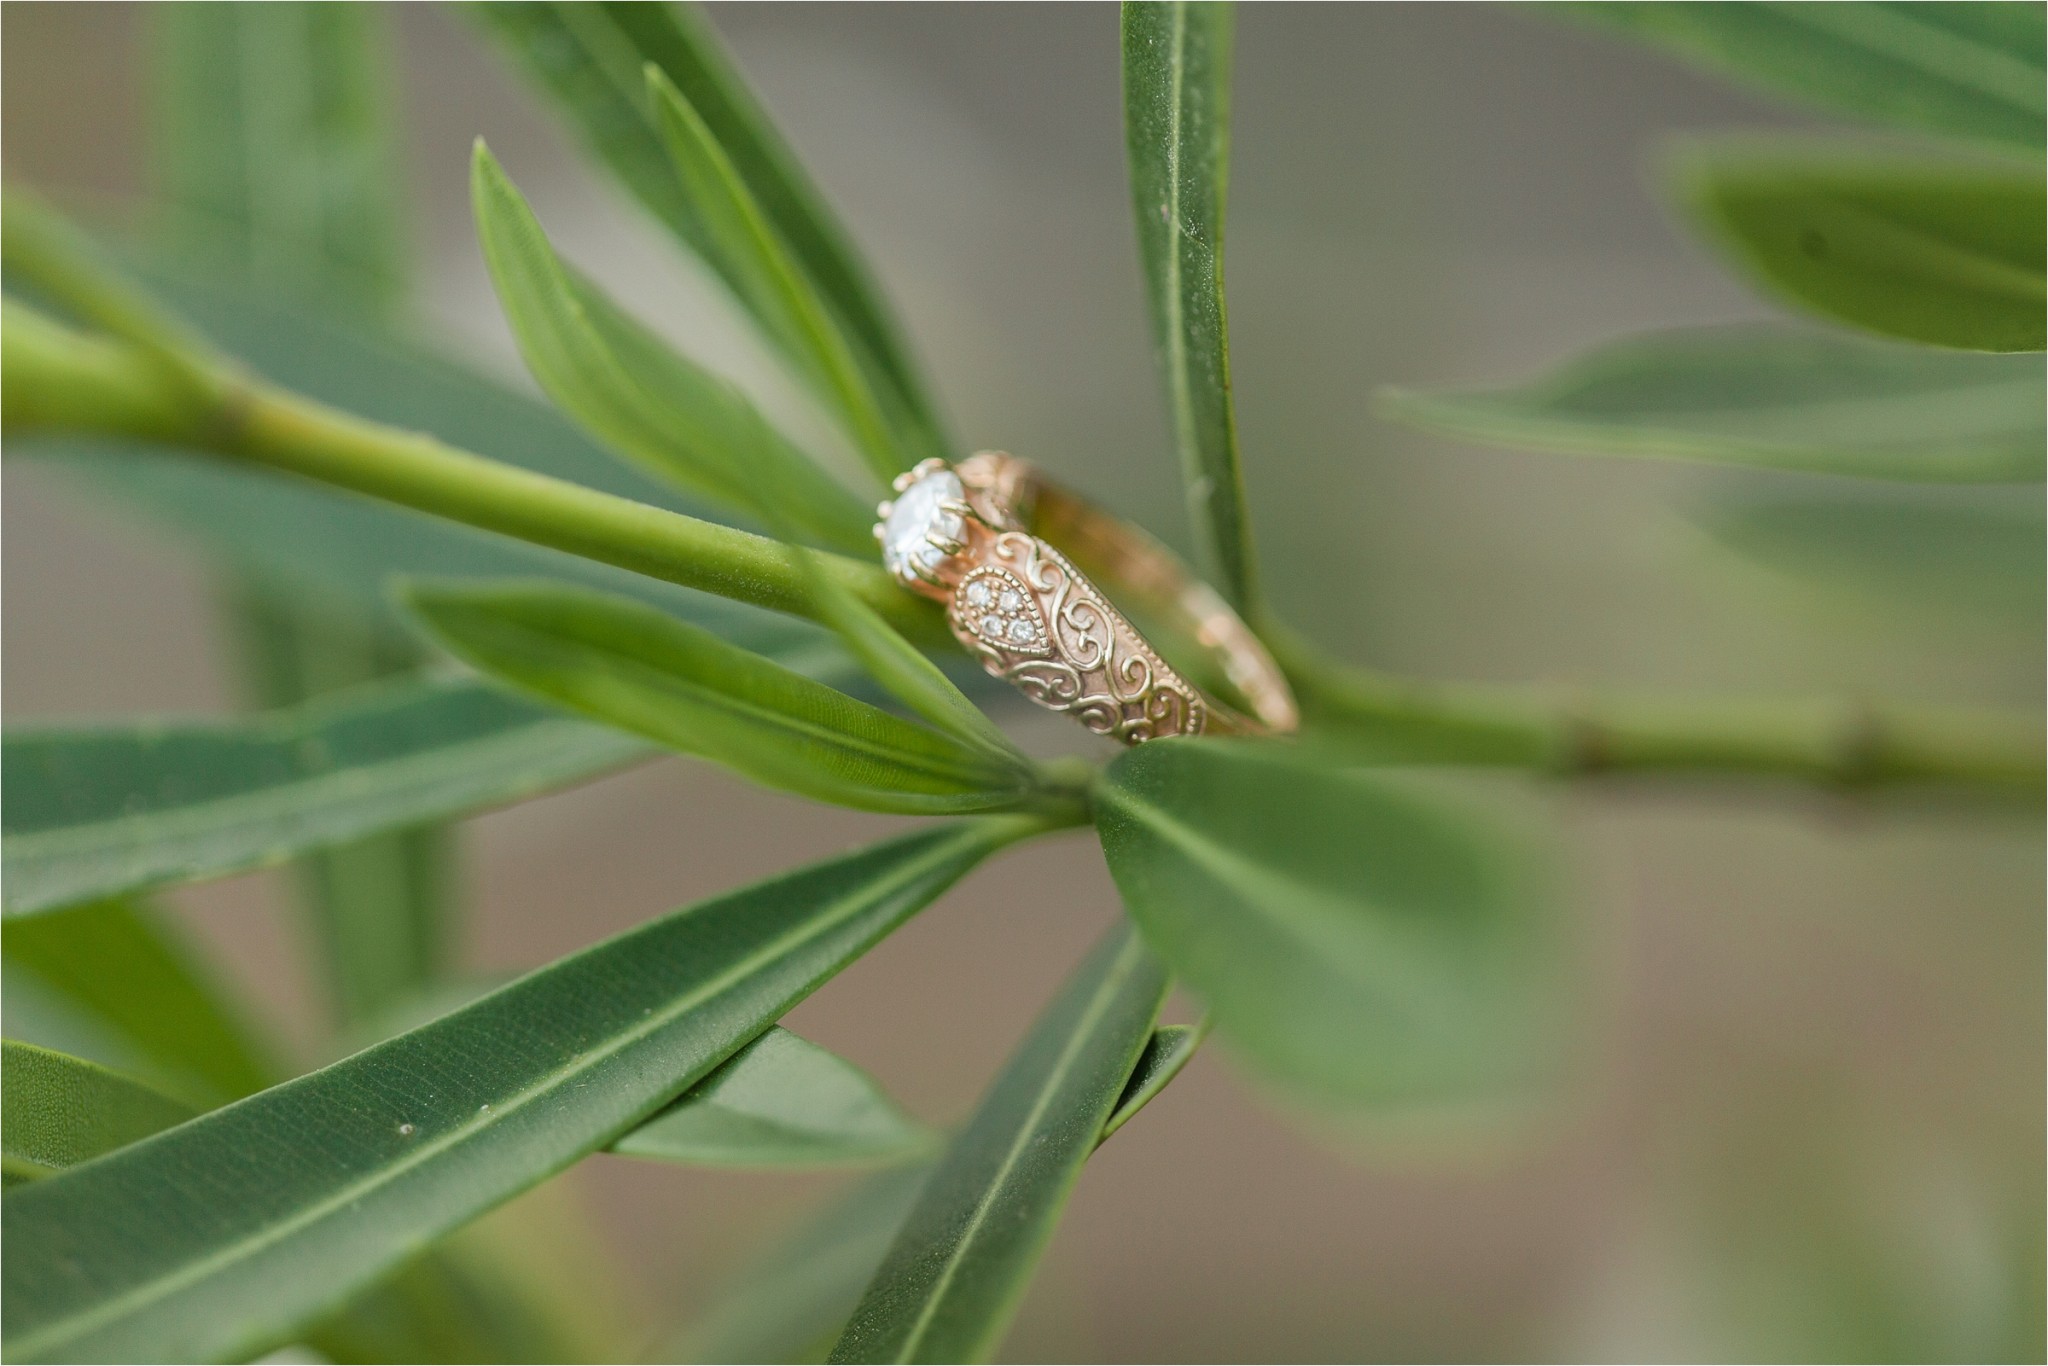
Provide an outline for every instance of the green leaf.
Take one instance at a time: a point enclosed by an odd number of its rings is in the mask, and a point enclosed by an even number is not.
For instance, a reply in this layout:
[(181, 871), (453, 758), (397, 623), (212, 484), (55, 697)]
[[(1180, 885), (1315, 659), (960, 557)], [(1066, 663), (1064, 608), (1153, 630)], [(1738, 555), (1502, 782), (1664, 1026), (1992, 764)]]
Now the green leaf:
[(904, 1113), (865, 1072), (822, 1048), (780, 1028), (771, 1028), (656, 1116), (612, 1145), (611, 1152), (687, 1164), (769, 1168), (806, 1168), (915, 1159), (931, 1150), (937, 1135)]
[(107, 1027), (134, 1056), (145, 1061), (162, 1086), (198, 1104), (209, 1105), (242, 1097), (271, 1084), (283, 1072), (194, 952), (162, 914), (134, 901), (113, 899), (45, 915), (11, 917), (0, 928), (0, 948), (11, 973), (27, 973), (40, 986)]
[(0, 1042), (0, 1151), (8, 1184), (37, 1178), (97, 1157), (184, 1121), (196, 1112), (190, 1107), (137, 1079), (84, 1060), (10, 1039)]
[(473, 161), (472, 194), (480, 239), (504, 310), (533, 374), (550, 395), (594, 433), (656, 474), (737, 510), (754, 507), (753, 484), (758, 480), (773, 490), (782, 519), (811, 542), (871, 555), (871, 509), (833, 481), (777, 432), (734, 387), (680, 357), (583, 278), (561, 264), (526, 202), (479, 141)]
[(1864, 610), (1914, 613), (1947, 626), (1969, 618), (1992, 626), (2013, 642), (2039, 640), (2048, 598), (2043, 566), (2044, 516), (2037, 494), (2018, 499), (1931, 500), (1888, 489), (1777, 493), (1737, 489), (1704, 497), (1689, 515), (1718, 546), (1801, 585), (1823, 590), (1829, 618), (1838, 619), (1844, 599)]
[(2048, 39), (2042, 4), (2005, 2), (1877, 3), (1861, 0), (1826, 3), (1745, 1), (1675, 4), (1615, 0), (1562, 6), (1577, 18), (1661, 46), (1697, 66), (1818, 106), (1897, 127), (2035, 150), (2044, 144), (2044, 44)]
[(267, 291), (359, 312), (391, 312), (401, 299), (408, 270), (400, 169), (390, 113), (390, 54), (383, 30), (386, 12), (366, 4), (271, 3), (259, 6), (177, 4), (154, 12), (152, 159), (162, 236), (185, 260), (214, 274), (240, 277)]
[(1531, 381), (1502, 388), (1388, 392), (1380, 405), (1385, 416), (1458, 438), (1491, 444), (1578, 453), (1689, 460), (1889, 479), (1952, 482), (2039, 480), (2048, 443), (2048, 391), (2040, 362), (2029, 358), (1958, 354), (1769, 326), (1741, 325), (1652, 334), (1611, 343)]
[(1097, 787), (1098, 828), (1111, 873), (1147, 940), (1213, 1015), (1217, 1029), (1261, 1072), (1306, 1098), (1347, 1107), (1453, 1102), (1527, 1083), (1553, 1051), (1550, 1011), (1559, 988), (1547, 884), (1508, 832), (1381, 776), (1329, 769), (1263, 746), (1170, 740), (1138, 746), (1111, 763)]
[(10, 790), (4, 811), (5, 910), (11, 915), (273, 864), (309, 850), (500, 805), (596, 775), (646, 755), (644, 745), (468, 683), (406, 681), (384, 684), (243, 721), (23, 728), (7, 733), (3, 757)]
[(2048, 302), (2048, 184), (2039, 165), (1993, 162), (1965, 163), (1873, 155), (1830, 145), (1763, 142), (1744, 139), (1696, 145), (1674, 161), (1674, 188), (1690, 215), (1762, 287), (1794, 306), (1852, 326), (1910, 341), (1982, 352), (2042, 351)]
[(871, 468), (885, 480), (912, 464), (917, 449), (893, 420), (884, 394), (861, 364), (852, 343), (765, 216), (700, 114), (657, 67), (649, 65), (647, 79), (657, 130), (704, 230), (700, 250), (748, 308), (768, 336), (840, 418)]
[(1192, 1058), (1209, 1031), (1207, 1019), (1196, 1025), (1165, 1026), (1155, 1030), (1145, 1046), (1112, 1112), (1104, 1124), (1098, 1143), (1105, 1141), (1155, 1098), (1179, 1073)]
[(10, 1254), (0, 1266), (0, 1326), (9, 1360), (222, 1359), (257, 1355), (424, 1245), (638, 1126), (998, 847), (1041, 828), (1029, 820), (990, 820), (928, 828), (673, 913), (550, 965), (430, 1025), (66, 1174), (27, 1186), (0, 1203), (0, 1226)]
[(1223, 272), (1233, 8), (1227, 3), (1195, 3), (1191, 0), (1132, 0), (1121, 9), (1125, 121), (1133, 204), (1154, 332), (1194, 526), (1216, 580), (1240, 611), (1256, 604), (1256, 575), (1250, 521), (1240, 466), (1230, 378)]
[(851, 1315), (930, 1174), (929, 1166), (890, 1168), (869, 1177), (747, 1267), (661, 1359), (705, 1363), (762, 1363), (823, 1362)]
[(1169, 987), (1166, 971), (1122, 922), (1096, 948), (1041, 1016), (933, 1173), (832, 1354), (833, 1362), (980, 1361), (995, 1351), (1077, 1179), (1142, 1052)]
[(1014, 807), (1032, 798), (1032, 772), (869, 705), (638, 603), (544, 583), (511, 583), (480, 586), (413, 586), (406, 597), (436, 640), (470, 665), (507, 685), (674, 749), (715, 759), (767, 785), (862, 809), (928, 814)]
[[(197, 1109), (208, 1109), (273, 1083), (283, 1072), (263, 1057), (226, 997), (212, 986), (164, 920), (141, 906), (118, 902), (8, 921), (0, 932), (8, 970), (5, 1001), (10, 1034), (23, 1014), (37, 1028), (53, 1023), (39, 1006), (50, 991), (108, 1032), (102, 1036), (123, 1063), (145, 1068), (144, 1077)], [(531, 1293), (515, 1298), (498, 1263), (464, 1236), (411, 1262), (323, 1323), (309, 1327), (303, 1340), (330, 1360), (560, 1360), (564, 1358), (560, 1329)], [(518, 1218), (523, 1209), (502, 1211), (500, 1218)]]
[[(704, 213), (671, 165), (647, 97), (645, 69), (651, 62), (695, 110), (761, 212), (859, 353), (864, 368), (884, 391), (907, 463), (952, 454), (918, 372), (873, 281), (829, 208), (748, 90), (700, 13), (684, 5), (631, 3), (493, 3), (466, 6), (469, 16), (501, 39), (504, 52), (555, 100), (573, 131), (646, 207), (714, 270), (726, 271)], [(727, 282), (745, 303), (742, 283), (728, 275)]]

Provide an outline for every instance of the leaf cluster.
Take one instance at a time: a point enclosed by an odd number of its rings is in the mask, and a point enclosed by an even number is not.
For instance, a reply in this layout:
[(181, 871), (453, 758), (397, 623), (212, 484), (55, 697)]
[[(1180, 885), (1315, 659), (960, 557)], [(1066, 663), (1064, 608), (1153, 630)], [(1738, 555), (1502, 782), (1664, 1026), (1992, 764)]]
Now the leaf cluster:
[[(1233, 14), (1227, 4), (1127, 3), (1120, 32), (1132, 201), (1169, 418), (1206, 569), (1288, 660), (1312, 719), (1297, 741), (1161, 740), (1098, 763), (1027, 756), (967, 683), (925, 653), (930, 622), (868, 566), (867, 507), (891, 474), (958, 451), (868, 270), (698, 14), (662, 4), (501, 3), (468, 10), (604, 168), (712, 278), (858, 460), (848, 472), (806, 449), (708, 358), (685, 354), (558, 252), (512, 177), (479, 141), (470, 185), (480, 249), (520, 352), (549, 405), (510, 393), (400, 339), (407, 273), (377, 21), (348, 6), (167, 7), (158, 32), (163, 143), (145, 288), (18, 190), (6, 203), (9, 298), (6, 409), (12, 447), (203, 548), (241, 643), (252, 711), (237, 718), (18, 728), (6, 736), (4, 948), (13, 1011), (5, 1051), (4, 1354), (11, 1359), (235, 1359), (306, 1341), (334, 1359), (601, 1355), (574, 1316), (461, 1242), (465, 1226), (594, 1152), (700, 1166), (886, 1167), (693, 1331), (711, 1357), (826, 1350), (837, 1361), (984, 1359), (994, 1352), (1090, 1154), (1156, 1097), (1214, 1032), (1282, 1104), (1358, 1124), (1542, 1103), (1569, 1060), (1571, 936), (1551, 845), (1456, 776), (1403, 763), (1734, 769), (1853, 781), (1940, 779), (2039, 789), (2024, 727), (1918, 713), (1889, 730), (1781, 709), (1567, 716), (1495, 694), (1345, 672), (1278, 627), (1258, 578), (1231, 389), (1223, 271)], [(1668, 183), (1681, 212), (1767, 293), (1847, 331), (1757, 325), (1623, 339), (1524, 385), (1386, 396), (1388, 416), (1480, 442), (1918, 483), (2039, 481), (2043, 448), (2040, 6), (1585, 6), (1586, 20), (1862, 118), (1992, 149), (1960, 154), (1713, 139), (1676, 153)], [(461, 908), (446, 871), (458, 821), (664, 753), (696, 756), (804, 798), (928, 820), (903, 834), (690, 906), (480, 992), (445, 961)], [(981, 863), (1018, 842), (1081, 826), (1096, 834), (1125, 911), (1044, 1010), (966, 1122), (948, 1137), (902, 1111), (861, 1068), (778, 1027), (778, 1019)], [(333, 1008), (337, 1062), (283, 1058), (146, 897), (158, 889), (292, 861)], [(1159, 1023), (1176, 983), (1202, 1007), (1200, 1024)], [(307, 83), (210, 75), (313, 71)]]

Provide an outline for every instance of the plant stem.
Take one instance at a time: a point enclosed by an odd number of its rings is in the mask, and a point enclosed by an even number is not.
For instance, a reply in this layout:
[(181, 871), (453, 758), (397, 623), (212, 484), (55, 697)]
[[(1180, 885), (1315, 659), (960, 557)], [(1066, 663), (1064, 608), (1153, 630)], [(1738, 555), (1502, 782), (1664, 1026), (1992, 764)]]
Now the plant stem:
[(1649, 697), (1577, 692), (1539, 686), (1424, 682), (1330, 663), (1291, 641), (1285, 655), (1310, 727), (1383, 760), (1512, 766), (1571, 776), (1633, 773), (1770, 775), (1843, 788), (1929, 784), (1991, 789), (2039, 800), (2048, 777), (2041, 720), (2019, 713), (1872, 703), (1854, 700)]
[[(243, 375), (217, 375), (220, 385), (204, 391), (172, 385), (146, 354), (106, 339), (83, 336), (21, 305), (9, 304), (4, 339), (4, 421), (9, 432), (52, 427), (128, 436), (184, 446), (294, 474), (501, 534), (773, 610), (813, 617), (813, 600), (780, 542), (477, 456), (425, 435), (370, 422)], [(935, 603), (905, 592), (878, 567), (817, 551), (817, 564), (898, 629), (928, 644), (951, 640)]]
[[(36, 429), (96, 432), (184, 446), (299, 475), (417, 510), (766, 608), (817, 617), (801, 573), (779, 542), (492, 461), (425, 436), (360, 419), (230, 370), (207, 368), (208, 384), (196, 386), (135, 345), (79, 333), (30, 308), (9, 302), (0, 340), (0, 423), (9, 434)], [(1841, 787), (1943, 783), (2040, 798), (2045, 778), (2040, 719), (2020, 714), (1843, 702), (1575, 696), (1537, 687), (1426, 682), (1331, 664), (1297, 641), (1282, 648), (1311, 728), (1378, 760), (1501, 765), (1576, 776), (1619, 772), (1773, 775)], [(897, 628), (927, 646), (952, 643), (936, 603), (905, 592), (877, 567), (814, 551), (816, 563)]]

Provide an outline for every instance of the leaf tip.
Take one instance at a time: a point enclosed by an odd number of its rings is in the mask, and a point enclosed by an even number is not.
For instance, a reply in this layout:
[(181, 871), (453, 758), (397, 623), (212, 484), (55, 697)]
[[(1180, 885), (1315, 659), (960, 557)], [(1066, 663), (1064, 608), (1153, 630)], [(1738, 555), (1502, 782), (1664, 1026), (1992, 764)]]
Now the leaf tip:
[(514, 192), (505, 171), (490, 150), (484, 138), (480, 135), (473, 140), (470, 162), (470, 179), (473, 208), (479, 220), (487, 218), (487, 208), (492, 198)]

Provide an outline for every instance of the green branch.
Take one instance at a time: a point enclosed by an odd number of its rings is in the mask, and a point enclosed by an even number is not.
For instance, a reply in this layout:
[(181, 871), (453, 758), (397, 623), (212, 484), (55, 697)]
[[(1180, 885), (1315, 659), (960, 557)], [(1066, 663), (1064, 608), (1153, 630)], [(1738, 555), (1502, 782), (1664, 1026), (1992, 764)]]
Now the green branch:
[[(429, 437), (355, 417), (253, 378), (210, 351), (175, 349), (169, 328), (151, 326), (145, 337), (88, 335), (10, 300), (0, 332), (0, 426), (10, 435), (36, 429), (103, 433), (180, 446), (302, 476), (440, 517), (773, 610), (823, 619), (803, 573), (781, 543), (486, 459)], [(1287, 641), (1284, 650), (1311, 729), (1374, 760), (1505, 765), (1573, 776), (1613, 773), (1769, 775), (1840, 787), (1922, 784), (1961, 786), (2040, 798), (2044, 782), (2043, 729), (2037, 716), (1840, 701), (1643, 698), (1570, 694), (1538, 688), (1417, 681), (1328, 663), (1304, 645)], [(819, 551), (814, 564), (898, 629), (929, 648), (952, 643), (936, 604), (903, 591), (877, 566)], [(9, 265), (85, 316), (133, 321), (142, 305), (68, 258), (53, 272), (31, 252), (10, 254)], [(121, 296), (122, 308), (80, 307)]]
[[(816, 615), (810, 592), (780, 542), (483, 458), (424, 435), (364, 420), (244, 375), (214, 371), (218, 384), (201, 388), (178, 382), (149, 354), (129, 344), (81, 334), (21, 304), (9, 302), (0, 347), (0, 399), (7, 434), (54, 429), (100, 433), (176, 445), (295, 474), (410, 508), (735, 600), (803, 616)], [(936, 605), (903, 591), (879, 567), (820, 552), (816, 559), (832, 577), (899, 629), (928, 644), (950, 640)]]
[(2018, 713), (1826, 699), (1653, 697), (1516, 685), (1426, 682), (1332, 664), (1295, 643), (1287, 650), (1287, 664), (1311, 728), (1376, 758), (1394, 761), (1441, 762), (1518, 767), (1575, 777), (1613, 774), (1738, 775), (1777, 777), (1848, 789), (1912, 785), (1960, 786), (2040, 799), (2048, 774), (2044, 766), (2044, 731), (2040, 719)]

